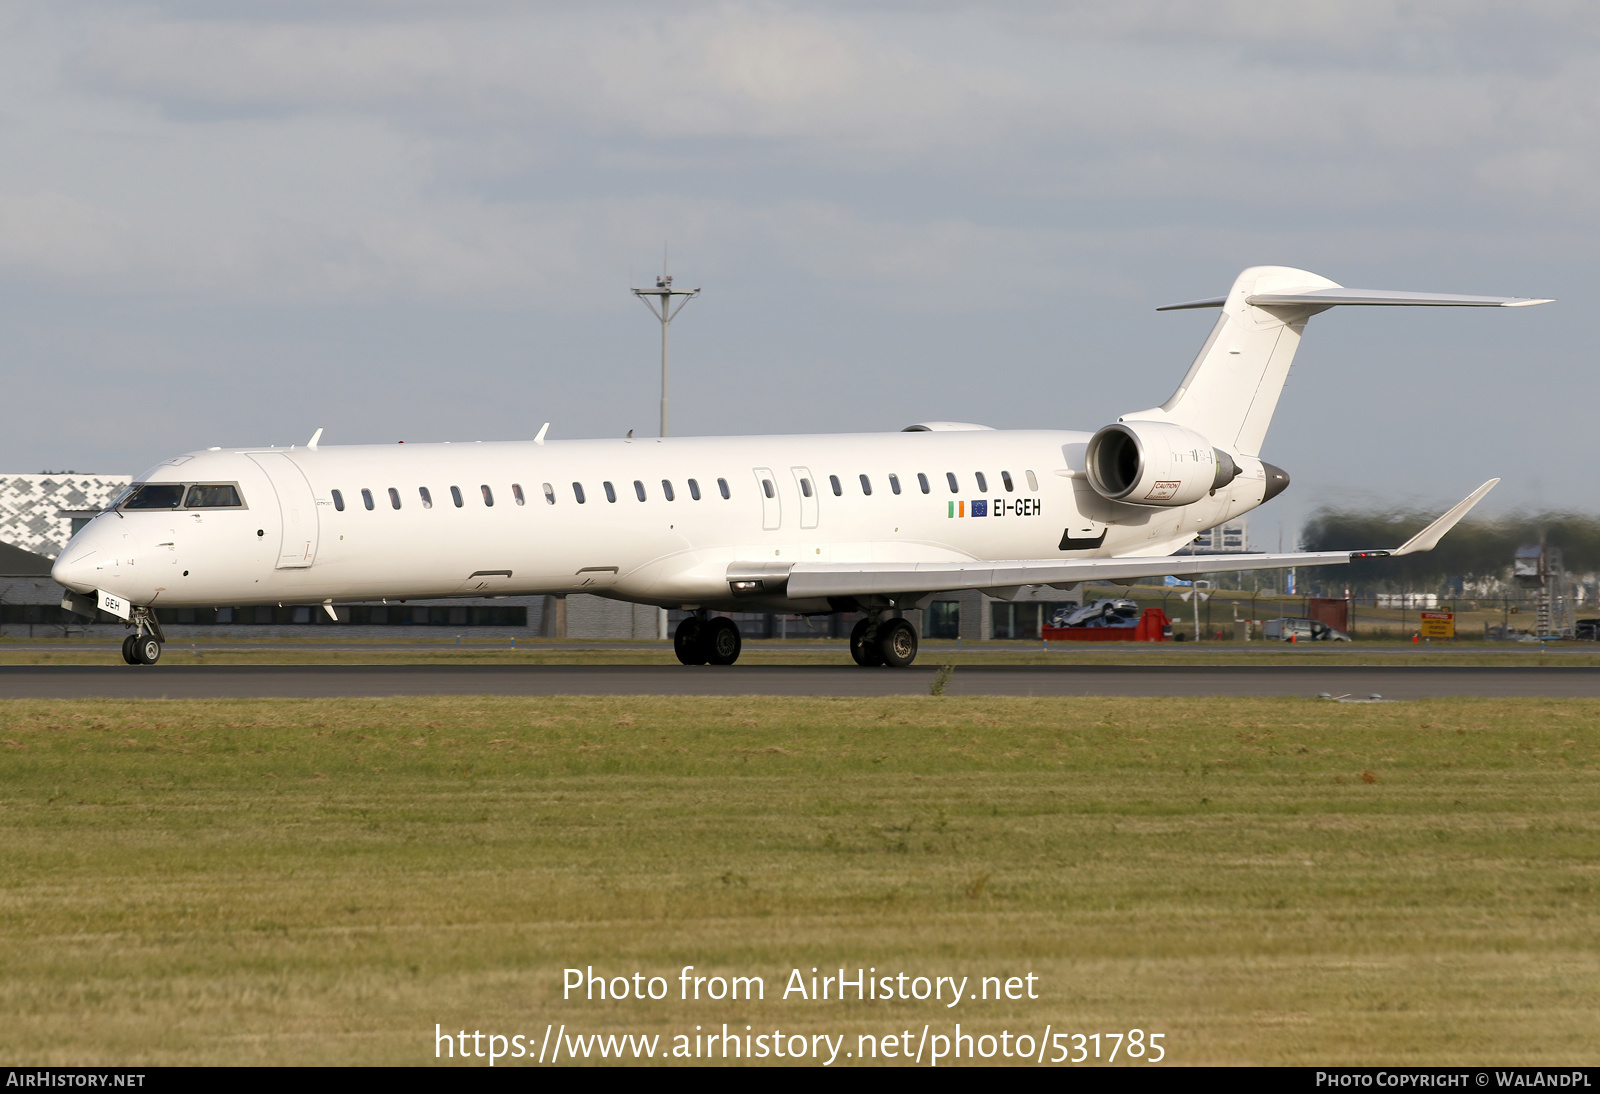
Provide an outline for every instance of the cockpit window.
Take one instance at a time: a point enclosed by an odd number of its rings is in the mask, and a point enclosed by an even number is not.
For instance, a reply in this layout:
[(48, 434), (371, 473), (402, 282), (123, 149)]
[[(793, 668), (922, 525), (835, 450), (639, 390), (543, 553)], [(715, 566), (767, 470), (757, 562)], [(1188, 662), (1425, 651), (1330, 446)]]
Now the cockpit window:
[(219, 485), (194, 485), (189, 488), (185, 504), (186, 508), (208, 508), (241, 507), (242, 503), (237, 488), (231, 484)]
[(184, 486), (180, 484), (146, 484), (137, 488), (123, 505), (123, 509), (175, 509), (180, 506), (184, 495)]

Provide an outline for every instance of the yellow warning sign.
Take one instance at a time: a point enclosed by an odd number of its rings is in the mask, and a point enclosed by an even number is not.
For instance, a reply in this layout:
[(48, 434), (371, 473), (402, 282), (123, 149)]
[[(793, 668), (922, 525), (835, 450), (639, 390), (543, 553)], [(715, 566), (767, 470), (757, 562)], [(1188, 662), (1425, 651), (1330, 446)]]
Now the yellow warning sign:
[(1420, 636), (1426, 638), (1455, 638), (1454, 612), (1430, 611), (1421, 612)]

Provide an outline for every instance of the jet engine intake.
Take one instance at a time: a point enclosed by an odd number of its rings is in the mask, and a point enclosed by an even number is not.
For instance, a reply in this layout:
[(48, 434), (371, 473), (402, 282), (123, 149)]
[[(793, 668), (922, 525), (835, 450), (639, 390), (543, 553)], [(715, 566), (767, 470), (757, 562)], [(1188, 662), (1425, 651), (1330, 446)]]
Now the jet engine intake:
[(1204, 436), (1172, 423), (1147, 420), (1123, 421), (1100, 429), (1089, 442), (1085, 454), (1087, 476), (1094, 489), (1107, 499), (1130, 504), (1164, 507), (1186, 506), (1227, 485), (1242, 471), (1228, 453), (1214, 447)]

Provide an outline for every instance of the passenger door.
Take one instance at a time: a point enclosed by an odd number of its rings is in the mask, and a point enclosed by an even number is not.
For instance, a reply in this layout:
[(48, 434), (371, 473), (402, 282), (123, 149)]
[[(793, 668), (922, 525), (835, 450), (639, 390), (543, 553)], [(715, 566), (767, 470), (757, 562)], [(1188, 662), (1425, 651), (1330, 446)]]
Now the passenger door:
[(276, 569), (308, 568), (314, 563), (319, 543), (319, 518), (311, 487), (305, 474), (287, 454), (281, 452), (247, 453), (247, 455), (266, 473), (274, 489), (280, 513), (281, 535)]

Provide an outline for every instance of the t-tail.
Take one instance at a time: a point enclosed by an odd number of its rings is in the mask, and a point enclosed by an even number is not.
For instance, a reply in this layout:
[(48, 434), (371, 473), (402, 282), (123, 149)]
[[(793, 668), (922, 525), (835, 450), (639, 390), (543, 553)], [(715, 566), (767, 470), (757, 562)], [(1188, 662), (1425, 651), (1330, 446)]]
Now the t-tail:
[(1220, 317), (1177, 390), (1159, 407), (1124, 415), (1118, 421), (1166, 421), (1198, 433), (1219, 448), (1236, 455), (1258, 457), (1307, 321), (1314, 315), (1335, 306), (1444, 306), (1517, 307), (1551, 302), (1545, 299), (1350, 289), (1305, 270), (1263, 265), (1242, 271), (1226, 296), (1163, 306), (1159, 311), (1221, 307)]

